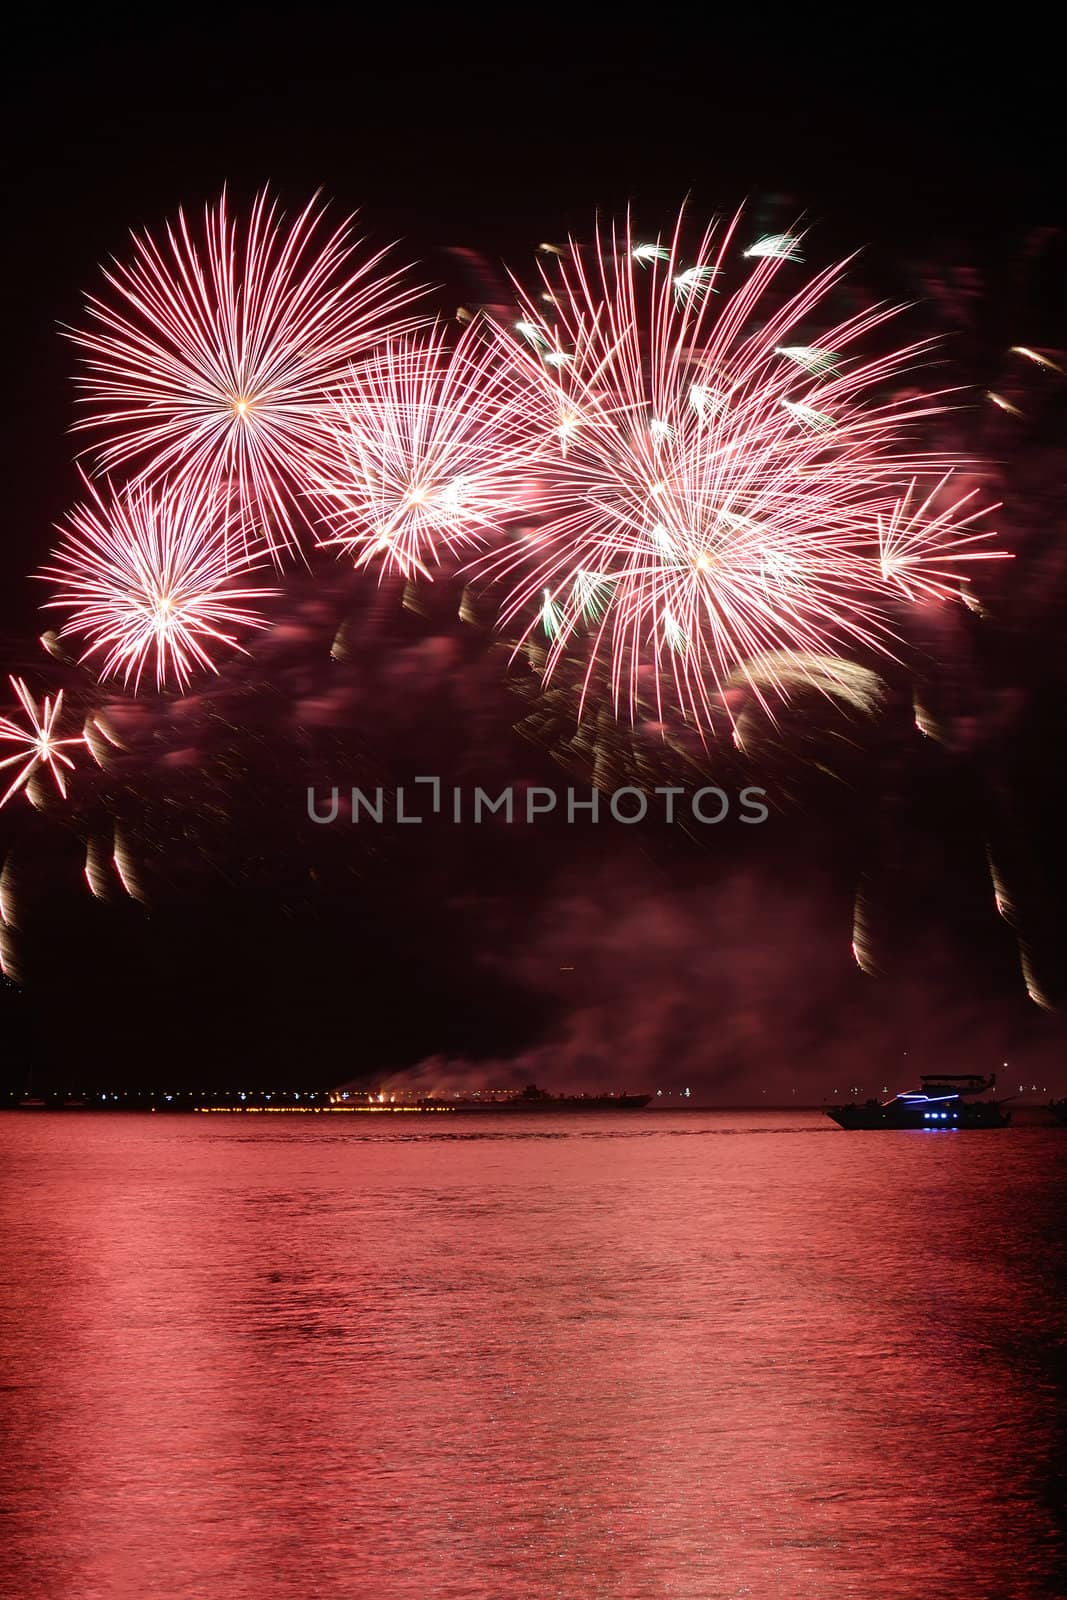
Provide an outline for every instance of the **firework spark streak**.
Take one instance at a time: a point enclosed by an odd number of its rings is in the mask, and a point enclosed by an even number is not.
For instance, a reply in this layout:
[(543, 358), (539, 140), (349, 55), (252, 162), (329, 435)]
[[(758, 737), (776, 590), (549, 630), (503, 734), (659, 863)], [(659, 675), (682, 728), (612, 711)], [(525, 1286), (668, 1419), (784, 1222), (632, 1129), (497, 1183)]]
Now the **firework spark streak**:
[(476, 323), (466, 326), (453, 350), (448, 351), (441, 327), (422, 339), (395, 341), (352, 370), (348, 380), (331, 399), (331, 442), (327, 460), (313, 474), (333, 534), (321, 542), (339, 547), (360, 567), (380, 556), (382, 569), (426, 576), (445, 550), (453, 554), (480, 545), (521, 509), (529, 493), (529, 466), (536, 439), (531, 423), (534, 408), (524, 370), (505, 360), (499, 348)]
[(223, 486), (238, 499), (242, 537), (268, 526), (275, 551), (296, 548), (304, 509), (301, 496), (309, 450), (319, 436), (323, 391), (343, 377), (350, 360), (371, 350), (398, 322), (399, 313), (420, 293), (381, 268), (383, 252), (355, 264), (349, 218), (327, 236), (314, 200), (288, 226), (265, 191), (257, 198), (246, 221), (237, 222), (228, 213), (225, 193), (214, 208), (205, 209), (202, 237), (197, 237), (182, 213), (162, 243), (148, 233), (133, 236), (134, 259), (106, 270), (110, 298), (88, 297), (89, 327), (69, 333), (85, 357), (80, 396), (89, 413), (76, 425), (102, 438), (95, 454), (101, 471), (130, 470), (146, 481), (177, 477), (206, 489)]
[[(937, 511), (938, 500), (949, 490), (949, 479), (944, 476), (917, 506), (913, 506), (916, 486), (913, 480), (887, 519), (877, 516), (882, 575), (887, 584), (895, 584), (908, 599), (924, 598), (942, 600), (958, 596), (960, 574), (951, 570), (953, 564), (978, 560), (1003, 558), (1003, 553), (974, 548), (989, 537), (986, 532), (965, 532), (975, 520), (996, 507), (983, 506), (961, 515), (979, 491), (972, 490)], [(942, 570), (941, 563), (949, 563), (949, 571)]]
[(63, 768), (74, 771), (74, 762), (65, 752), (66, 748), (84, 743), (80, 737), (57, 738), (55, 731), (62, 712), (63, 694), (59, 690), (54, 701), (46, 695), (39, 710), (22, 678), (10, 677), (9, 681), (21, 706), (27, 725), (22, 726), (7, 717), (0, 717), (0, 753), (13, 744), (18, 746), (15, 753), (0, 759), (0, 772), (17, 765), (19, 770), (0, 800), (0, 808), (41, 769), (48, 769), (61, 796), (66, 797), (66, 788)]
[(217, 670), (208, 649), (217, 645), (242, 649), (228, 628), (260, 628), (264, 621), (245, 604), (274, 594), (271, 589), (235, 587), (234, 578), (254, 565), (255, 555), (228, 552), (228, 516), (219, 510), (213, 490), (191, 486), (157, 490), (143, 484), (106, 500), (85, 480), (92, 499), (72, 510), (52, 562), (40, 575), (57, 586), (49, 606), (70, 611), (60, 636), (77, 635), (89, 641), (81, 661), (99, 657), (101, 676), (119, 676), (137, 691), (148, 662), (153, 662), (158, 690), (171, 682), (184, 689), (195, 669)]
[[(940, 561), (960, 562), (983, 537), (950, 486), (952, 459), (909, 443), (918, 425), (946, 408), (938, 394), (899, 401), (885, 392), (930, 349), (927, 343), (872, 356), (866, 343), (894, 312), (876, 305), (814, 335), (848, 262), (829, 267), (787, 295), (774, 282), (797, 258), (793, 235), (773, 236), (737, 253), (738, 218), (685, 253), (680, 216), (670, 239), (650, 250), (616, 227), (540, 269), (549, 297), (522, 293), (519, 330), (497, 326), (498, 341), (538, 388), (544, 433), (554, 446), (537, 465), (543, 513), (537, 532), (478, 563), (480, 572), (509, 582), (501, 620), (527, 634), (541, 626), (551, 642), (548, 669), (578, 647), (592, 663), (602, 647), (610, 653), (613, 694), (633, 712), (641, 675), (673, 681), (686, 714), (707, 728), (724, 706), (722, 690), (751, 660), (785, 652), (824, 658), (849, 645), (891, 650), (893, 605), (914, 595), (947, 592)], [(729, 291), (727, 260), (740, 254), (741, 282)], [(766, 691), (783, 697), (790, 687), (784, 678)], [(603, 603), (590, 614), (591, 587)]]

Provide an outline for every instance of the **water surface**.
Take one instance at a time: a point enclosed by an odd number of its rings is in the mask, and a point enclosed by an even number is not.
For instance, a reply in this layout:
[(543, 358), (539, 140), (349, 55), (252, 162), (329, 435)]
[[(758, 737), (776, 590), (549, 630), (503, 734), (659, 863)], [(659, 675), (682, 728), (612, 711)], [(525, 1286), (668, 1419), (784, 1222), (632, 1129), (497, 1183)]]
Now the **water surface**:
[(0, 1594), (13, 1600), (304, 1600), (308, 1596), (366, 1600), (714, 1600), (751, 1595), (756, 1600), (1017, 1600), (1067, 1593), (1061, 1519), (1067, 1463), (1062, 1426), (1067, 1130), (845, 1134), (815, 1114), (638, 1114), (512, 1120), (44, 1115), (0, 1114)]

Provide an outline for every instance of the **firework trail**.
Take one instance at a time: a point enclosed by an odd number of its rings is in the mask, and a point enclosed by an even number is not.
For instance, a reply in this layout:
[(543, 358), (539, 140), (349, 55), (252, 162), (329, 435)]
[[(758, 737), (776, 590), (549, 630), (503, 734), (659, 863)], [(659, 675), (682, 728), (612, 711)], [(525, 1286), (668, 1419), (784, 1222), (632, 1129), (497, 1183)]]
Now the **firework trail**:
[(478, 323), (470, 323), (450, 351), (440, 326), (423, 338), (391, 341), (367, 361), (353, 367), (345, 384), (330, 398), (330, 445), (326, 460), (312, 473), (331, 533), (320, 542), (337, 547), (361, 567), (379, 558), (383, 570), (427, 577), (446, 551), (451, 555), (482, 544), (530, 501), (530, 463), (537, 442), (530, 385), (523, 370), (508, 361)]
[(235, 586), (234, 577), (254, 567), (255, 556), (228, 551), (230, 518), (220, 507), (214, 488), (191, 484), (158, 490), (143, 484), (106, 500), (86, 479), (90, 500), (71, 511), (60, 543), (42, 577), (57, 586), (48, 605), (71, 613), (59, 636), (79, 635), (89, 642), (80, 660), (100, 659), (101, 676), (118, 676), (136, 691), (151, 661), (158, 690), (172, 682), (182, 690), (196, 669), (216, 671), (210, 650), (219, 645), (242, 650), (229, 628), (258, 628), (264, 621), (245, 602), (266, 598), (277, 591)]
[(411, 324), (397, 319), (420, 291), (408, 286), (400, 272), (381, 272), (384, 251), (357, 261), (348, 219), (328, 234), (314, 199), (289, 225), (264, 190), (244, 220), (230, 216), (225, 191), (215, 207), (206, 208), (200, 235), (181, 213), (162, 241), (147, 233), (133, 236), (133, 259), (106, 271), (109, 295), (88, 297), (89, 325), (69, 333), (85, 359), (80, 398), (87, 411), (76, 427), (96, 434), (95, 458), (101, 471), (132, 473), (147, 482), (176, 477), (205, 491), (223, 488), (237, 499), (241, 538), (267, 530), (276, 554), (296, 548), (306, 518), (302, 503), (310, 451), (319, 437), (323, 391), (343, 377), (349, 362), (373, 348), (387, 333)]
[(66, 748), (85, 742), (81, 737), (57, 738), (55, 730), (62, 714), (63, 694), (60, 690), (54, 700), (46, 695), (39, 710), (23, 679), (13, 676), (8, 679), (24, 713), (26, 725), (21, 726), (10, 718), (0, 715), (0, 753), (14, 745), (18, 747), (15, 753), (0, 759), (0, 772), (16, 765), (19, 769), (0, 801), (0, 808), (24, 785), (31, 795), (30, 782), (39, 771), (48, 770), (61, 796), (66, 797), (64, 770), (74, 771), (74, 762), (65, 752)]
[[(900, 718), (871, 811), (871, 838), (861, 912), (870, 939), (885, 932), (889, 910), (917, 855), (915, 838), (904, 838), (917, 773), (956, 782), (970, 830), (985, 837), (988, 897), (1013, 940), (1027, 996), (1042, 1010), (1062, 1000), (1062, 929), (1053, 879), (1056, 869), (1055, 829), (1040, 826), (1043, 754), (1032, 749), (1026, 726), (1037, 695), (1063, 695), (1058, 645), (1067, 574), (1056, 507), (1061, 497), (1065, 359), (1058, 316), (1040, 285), (1043, 278), (1062, 281), (1063, 235), (1039, 229), (1027, 236), (1014, 261), (1006, 297), (1002, 277), (988, 282), (977, 269), (934, 263), (919, 267), (916, 288), (939, 314), (976, 405), (948, 413), (938, 426), (941, 437), (993, 464), (982, 473), (1008, 507), (1005, 530), (1017, 557), (1011, 583), (981, 598), (961, 586), (965, 611), (931, 605), (939, 596), (909, 570), (908, 513), (882, 522), (882, 552), (915, 600), (910, 694), (917, 742)], [(893, 938), (877, 939), (888, 965)], [(1004, 327), (1012, 328), (1017, 341), (1005, 348)]]
[[(645, 674), (671, 684), (688, 718), (710, 728), (728, 682), (751, 659), (786, 653), (831, 658), (850, 646), (890, 651), (893, 601), (918, 593), (953, 595), (953, 564), (996, 552), (975, 549), (977, 510), (952, 487), (953, 458), (910, 442), (918, 426), (945, 410), (939, 395), (897, 400), (884, 394), (930, 347), (922, 343), (881, 355), (867, 354), (867, 342), (894, 312), (881, 305), (865, 309), (814, 338), (810, 331), (848, 263), (829, 268), (786, 297), (771, 295), (776, 277), (799, 254), (795, 235), (770, 235), (744, 251), (746, 277), (732, 292), (724, 284), (740, 217), (718, 236), (709, 228), (693, 257), (683, 254), (681, 216), (669, 241), (643, 245), (627, 227), (596, 235), (593, 266), (577, 244), (542, 269), (547, 295), (521, 298), (521, 318), (497, 337), (540, 395), (542, 428), (554, 447), (537, 466), (543, 516), (537, 531), (480, 563), (480, 573), (508, 582), (501, 618), (527, 635), (540, 625), (551, 642), (548, 671), (577, 647), (591, 663), (602, 647), (610, 654), (612, 693), (632, 714)], [(785, 679), (771, 685), (771, 697), (789, 692)]]
[(22, 981), (15, 938), (16, 916), (13, 876), (10, 858), (6, 858), (0, 870), (0, 975), (15, 985)]

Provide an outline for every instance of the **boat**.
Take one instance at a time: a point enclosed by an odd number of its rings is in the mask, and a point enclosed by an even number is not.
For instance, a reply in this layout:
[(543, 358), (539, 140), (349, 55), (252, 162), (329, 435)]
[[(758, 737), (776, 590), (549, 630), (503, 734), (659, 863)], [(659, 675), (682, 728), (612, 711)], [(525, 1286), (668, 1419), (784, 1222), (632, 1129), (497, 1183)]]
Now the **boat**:
[(564, 1095), (553, 1095), (530, 1083), (523, 1090), (488, 1090), (459, 1095), (418, 1094), (404, 1091), (385, 1092), (378, 1090), (338, 1090), (331, 1093), (329, 1109), (334, 1111), (455, 1113), (472, 1114), (503, 1114), (608, 1112), (643, 1109), (653, 1096), (617, 1093)]
[(902, 1092), (884, 1103), (875, 1099), (826, 1109), (826, 1114), (843, 1129), (913, 1129), (927, 1131), (959, 1131), (963, 1129), (1004, 1127), (1009, 1124), (1011, 1115), (996, 1098), (979, 1098), (995, 1090), (996, 1075), (942, 1074), (920, 1076), (920, 1089)]

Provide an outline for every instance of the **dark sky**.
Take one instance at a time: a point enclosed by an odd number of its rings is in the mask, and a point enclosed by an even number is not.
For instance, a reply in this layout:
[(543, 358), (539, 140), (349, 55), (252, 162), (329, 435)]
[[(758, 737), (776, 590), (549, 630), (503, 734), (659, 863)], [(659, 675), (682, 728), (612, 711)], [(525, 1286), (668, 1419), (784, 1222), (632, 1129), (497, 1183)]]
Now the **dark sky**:
[[(936, 647), (949, 743), (916, 749), (907, 672), (894, 683), (885, 720), (835, 779), (775, 768), (776, 811), (767, 827), (690, 840), (666, 829), (558, 830), (520, 838), (430, 828), (325, 840), (303, 817), (303, 778), (344, 782), (353, 763), (389, 785), (431, 768), (466, 782), (566, 779), (551, 750), (514, 731), (524, 709), (487, 633), (457, 624), (453, 595), (422, 619), (328, 586), (287, 599), (260, 676), (234, 673), (197, 709), (190, 734), (139, 733), (149, 750), (119, 807), (125, 829), (143, 845), (149, 906), (93, 903), (78, 883), (93, 815), (66, 831), (18, 806), (0, 819), (19, 899), (21, 987), (0, 990), (6, 1075), (17, 1081), (27, 1060), (59, 1081), (315, 1080), (383, 1070), (637, 1088), (691, 1084), (707, 1098), (824, 1097), (848, 1074), (867, 1087), (905, 1079), (913, 1061), (990, 1068), (1004, 1058), (1061, 1086), (1062, 1023), (1025, 997), (1016, 936), (994, 913), (984, 850), (993, 836), (1025, 911), (1024, 946), (1043, 993), (1065, 999), (1059, 945), (1063, 574), (1049, 535), (1059, 515), (1062, 408), (997, 444), (1019, 558), (992, 597), (993, 623), (981, 639), (962, 624)], [(761, 21), (750, 35), (659, 18), (656, 43), (630, 53), (618, 35), (569, 33), (565, 17), (539, 16), (524, 38), (492, 38), (459, 13), (429, 34), (413, 14), (392, 32), (225, 13), (153, 22), (96, 14), (27, 24), (4, 64), (6, 426), (3, 643), (10, 663), (36, 661), (33, 570), (76, 491), (70, 459), (71, 353), (57, 334), (131, 226), (151, 225), (216, 195), (224, 181), (242, 198), (269, 180), (292, 206), (317, 189), (422, 260), (446, 310), (478, 290), (452, 251), (471, 250), (525, 272), (535, 246), (630, 203), (658, 224), (686, 195), (708, 212), (748, 199), (771, 216), (808, 215), (827, 257), (863, 244), (871, 285), (924, 298), (930, 331), (948, 331), (961, 382), (991, 382), (1006, 343), (1063, 344), (1059, 101), (1039, 42), (1020, 37), (967, 43), (896, 11), (877, 39)], [(867, 884), (884, 977), (862, 976), (848, 954), (856, 885)], [(356, 606), (360, 646), (331, 678), (330, 641)], [(238, 758), (217, 730), (240, 722), (248, 733)]]

